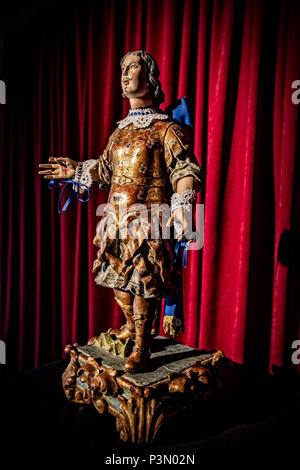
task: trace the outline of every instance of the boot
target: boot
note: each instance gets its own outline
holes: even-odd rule
[[[161,303],[160,300],[157,304],[153,320],[152,324],[151,333],[154,337],[155,336],[159,334],[159,323],[160,317]]]
[[[151,353],[150,349],[152,324],[155,313],[156,305],[156,299],[144,299],[139,296],[135,296],[134,305],[134,314],[133,319],[135,323],[135,344],[132,352],[125,364],[125,370],[130,373],[133,373],[144,368],[150,357]],[[142,309],[143,313],[140,313]]]
[[[131,301],[131,294],[127,293],[114,289],[116,295],[115,298],[117,302],[121,308],[125,316],[126,320],[126,324],[119,329],[114,329],[109,332],[114,335],[119,339],[125,340],[130,338],[133,339],[135,338],[135,324],[133,320],[133,307],[132,303],[125,303],[124,301]]]

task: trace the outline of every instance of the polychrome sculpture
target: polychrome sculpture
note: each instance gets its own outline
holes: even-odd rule
[[[98,185],[99,189],[108,191],[108,202],[94,240],[99,252],[93,266],[96,284],[114,289],[115,298],[125,315],[126,323],[119,329],[110,330],[110,335],[121,340],[134,339],[134,347],[125,364],[125,371],[133,373],[145,367],[150,356],[151,328],[157,309],[158,301],[167,297],[176,290],[181,273],[178,264],[174,263],[176,241],[192,242],[192,238],[186,238],[191,228],[187,217],[195,200],[201,179],[201,172],[184,129],[158,107],[165,100],[159,79],[159,71],[155,60],[145,51],[134,51],[125,55],[121,62],[121,85],[124,97],[129,99],[131,109],[126,118],[120,121],[112,134],[104,151],[98,158],[79,162],[63,157],[50,157],[49,163],[39,165],[42,169],[39,173],[47,179],[62,180],[71,179],[80,194],[90,191],[92,185]],[[165,317],[164,331],[175,336],[181,328],[175,317]],[[167,223],[163,219],[161,206],[172,208]],[[171,229],[171,236],[164,236],[169,225]],[[181,227],[176,233],[176,238],[172,237],[175,227]]]

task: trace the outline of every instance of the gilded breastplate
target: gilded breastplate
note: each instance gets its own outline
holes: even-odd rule
[[[119,129],[116,133],[114,141],[110,149],[110,159],[112,171],[111,186],[109,197],[109,201],[115,203],[123,203],[132,204],[137,202],[144,203],[159,203],[166,202],[166,189],[168,182],[168,178],[164,155],[162,130],[159,122],[149,128],[145,129],[137,129],[132,125],[124,129]],[[163,124],[164,129],[166,124]]]

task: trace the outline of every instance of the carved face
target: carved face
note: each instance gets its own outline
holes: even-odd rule
[[[141,57],[131,54],[124,58],[124,60],[121,66],[121,83],[123,94],[128,98],[139,98],[144,96],[149,93],[149,90],[146,83],[146,68],[144,63],[141,58]]]

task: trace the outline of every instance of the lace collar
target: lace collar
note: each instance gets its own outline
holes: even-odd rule
[[[129,110],[128,116],[124,119],[118,122],[118,128],[122,129],[130,124],[134,124],[138,128],[145,128],[149,127],[154,120],[165,120],[169,119],[169,116],[160,110],[156,110],[151,107],[146,107],[142,108],[134,108]]]

